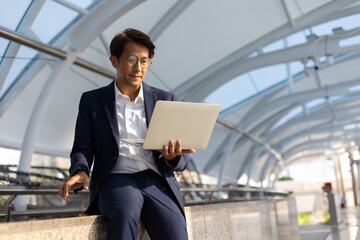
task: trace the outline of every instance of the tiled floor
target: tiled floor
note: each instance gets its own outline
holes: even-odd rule
[[[359,231],[360,223],[360,207],[349,207],[341,210],[342,218],[342,223],[335,225],[319,225],[301,226],[300,231],[301,239],[304,240],[360,240],[360,235]]]

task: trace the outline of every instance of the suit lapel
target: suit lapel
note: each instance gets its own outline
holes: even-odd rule
[[[143,86],[144,102],[146,118],[147,126],[148,128],[151,118],[157,99],[158,99],[156,94],[154,93],[154,89],[150,86],[148,85],[143,82]],[[161,173],[164,175],[162,165],[161,165],[159,160],[160,152],[154,150],[151,152],[153,152],[155,159],[155,161]]]
[[[104,88],[104,93],[101,95],[103,102],[106,114],[114,136],[117,143],[119,146],[119,133],[117,117],[116,118],[115,98],[114,81],[112,81],[112,83],[108,85],[108,86]]]
[[[149,125],[151,118],[155,106],[156,100],[157,102],[157,97],[154,93],[153,88],[143,82],[143,86],[144,102],[146,117],[147,126],[149,126]]]

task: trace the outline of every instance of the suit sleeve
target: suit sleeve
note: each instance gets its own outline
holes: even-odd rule
[[[164,167],[165,171],[170,171],[172,172],[177,171],[181,171],[185,170],[190,159],[189,154],[183,154],[177,157],[178,159],[177,164],[172,166],[172,165],[169,164],[164,157],[160,157],[163,159],[164,163]]]
[[[83,94],[81,98],[79,106],[79,110],[76,123],[74,141],[72,150],[70,155],[71,161],[71,166],[69,171],[71,176],[75,175],[78,171],[83,170],[89,175],[94,156],[93,152],[94,142],[92,134],[91,111],[87,96],[86,94]]]

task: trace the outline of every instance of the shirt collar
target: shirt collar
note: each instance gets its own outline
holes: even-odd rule
[[[140,100],[144,101],[143,88],[143,86],[141,82],[140,90],[138,95],[135,99],[134,102],[136,103]],[[117,97],[117,96],[121,96],[123,98],[129,97],[121,93],[117,86],[116,85],[116,80],[114,81],[115,97],[115,102]]]

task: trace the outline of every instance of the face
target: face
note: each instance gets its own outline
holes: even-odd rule
[[[135,90],[139,88],[147,72],[147,68],[143,68],[141,65],[141,59],[149,58],[149,51],[147,47],[143,45],[130,41],[125,44],[123,53],[118,60],[115,56],[110,56],[110,60],[113,66],[117,71],[117,78],[116,82],[118,87],[121,91],[124,90]],[[135,65],[131,65],[128,60],[127,60],[131,55],[130,59],[136,56],[139,61]]]

